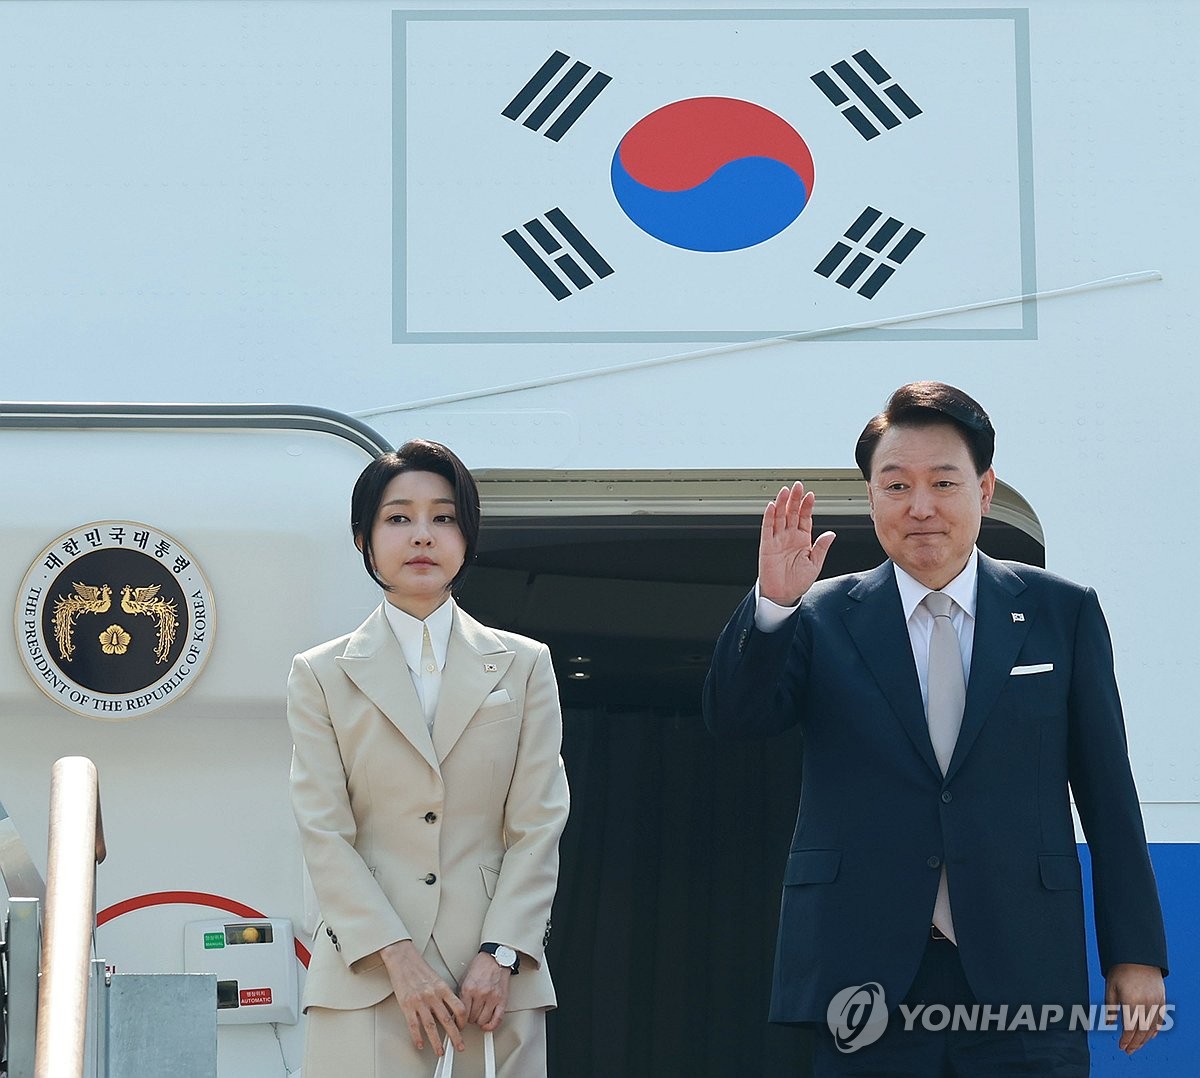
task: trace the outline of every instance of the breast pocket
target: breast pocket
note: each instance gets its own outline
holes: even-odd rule
[[[507,688],[501,687],[494,690],[486,696],[477,709],[468,729],[472,729],[498,722],[515,717],[518,713],[518,705]]]
[[[1066,705],[1067,672],[1052,661],[1029,661],[1023,660],[1010,669],[1003,695],[1003,707],[1015,718],[1060,712]]]
[[[478,710],[466,728],[466,733],[497,725],[504,722],[516,720],[520,717],[515,702],[510,701],[503,704]]]

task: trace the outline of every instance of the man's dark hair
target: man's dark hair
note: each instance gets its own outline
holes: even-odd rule
[[[947,384],[933,381],[921,381],[902,386],[891,395],[883,411],[868,422],[859,437],[855,451],[855,459],[865,480],[870,481],[873,455],[879,441],[885,432],[892,427],[952,426],[963,437],[972,458],[977,475],[982,476],[991,465],[994,451],[995,431],[987,414],[977,402],[963,391]]]
[[[411,471],[431,472],[444,478],[453,489],[457,524],[464,538],[466,547],[463,565],[449,585],[456,590],[476,555],[480,523],[480,503],[477,485],[471,473],[453,451],[441,443],[414,438],[395,450],[381,454],[366,467],[356,481],[351,500],[351,531],[361,547],[364,565],[374,581],[385,590],[392,590],[379,576],[373,564],[371,533],[387,485],[398,475]]]

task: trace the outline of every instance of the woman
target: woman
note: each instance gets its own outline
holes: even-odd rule
[[[555,678],[546,645],[478,624],[455,604],[450,595],[475,555],[480,517],[477,485],[458,457],[440,443],[415,440],[372,461],[358,479],[352,496],[351,527],[367,571],[383,590],[383,602],[356,631],[295,657],[289,681],[288,717],[294,741],[291,787],[306,861],[324,919],[316,934],[304,1001],[308,1022],[304,1078],[430,1078],[447,1036],[462,1055],[455,1060],[455,1078],[483,1075],[482,1033],[494,1031],[499,1078],[545,1076],[545,1012],[556,1000],[543,956],[557,876],[559,839],[568,814],[568,790],[560,757],[561,719]]]

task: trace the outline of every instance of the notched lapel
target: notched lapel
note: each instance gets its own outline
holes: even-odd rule
[[[446,758],[485,699],[507,672],[515,656],[497,635],[456,607],[434,723],[432,743],[438,763]]]
[[[1019,575],[1001,563],[980,554],[977,592],[976,615],[971,664],[962,724],[946,778],[950,779],[961,765],[993,710],[998,697],[1009,682],[1010,673],[1036,615],[1037,599]],[[1020,620],[1013,617],[1014,610],[1023,615]]]
[[[892,564],[887,561],[865,578],[848,593],[852,602],[843,615],[844,623],[862,658],[914,746],[930,768],[940,775],[929,734],[910,640]]]
[[[438,770],[438,760],[404,654],[380,605],[350,637],[343,655],[334,660],[371,703],[382,712],[423,757],[434,770]]]

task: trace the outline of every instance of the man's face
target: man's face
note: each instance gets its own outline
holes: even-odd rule
[[[931,590],[943,588],[964,568],[979,533],[982,515],[988,512],[995,485],[994,471],[990,468],[978,477],[966,442],[953,426],[942,424],[892,427],[885,432],[874,450],[868,494],[876,535],[889,558]]]

